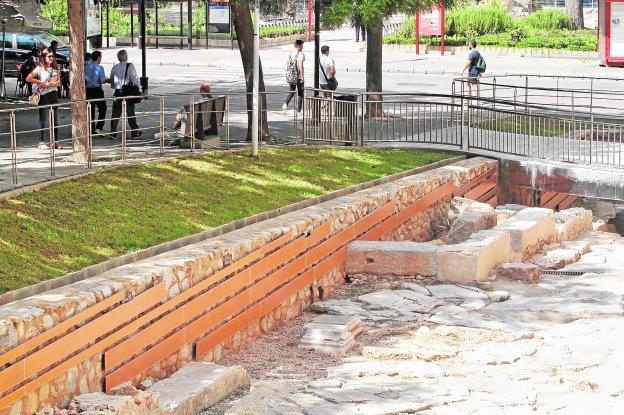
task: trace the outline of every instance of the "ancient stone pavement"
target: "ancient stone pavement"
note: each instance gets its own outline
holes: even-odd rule
[[[381,345],[363,347],[362,353],[328,369],[326,377],[306,384],[286,381],[263,381],[252,385],[250,392],[225,413],[232,415],[255,414],[329,415],[414,413],[435,415],[460,414],[624,414],[624,359],[624,324],[622,302],[624,291],[624,239],[615,234],[590,230],[577,240],[578,244],[588,247],[577,261],[557,271],[543,272],[537,284],[501,278],[475,286],[405,283],[397,289],[367,293],[353,300],[330,300],[313,305],[318,312],[359,317],[368,326],[390,321],[423,322],[421,327],[401,335],[385,339]],[[540,256],[564,248],[553,246]]]

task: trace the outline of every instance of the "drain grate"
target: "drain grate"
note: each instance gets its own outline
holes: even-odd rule
[[[586,272],[578,271],[553,270],[543,269],[542,268],[541,273],[542,275],[553,276],[570,276],[570,277],[583,275]]]

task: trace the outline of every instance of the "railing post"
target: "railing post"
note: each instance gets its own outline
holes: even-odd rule
[[[54,132],[55,121],[54,118],[54,107],[48,107],[49,143],[50,141],[50,162],[51,176],[55,178],[55,152],[56,140]]]
[[[127,104],[125,98],[122,101],[122,112],[121,116],[122,130],[121,138],[122,144],[122,162],[125,163],[127,155]]]
[[[464,137],[465,111],[464,113],[465,97],[462,95],[460,99],[461,110],[459,111],[461,112],[460,119],[460,143],[462,151],[468,151],[469,147],[467,140]],[[469,132],[469,127],[468,130]]]
[[[165,131],[165,100],[164,96],[161,96],[160,99],[160,141],[159,139],[160,155],[161,157],[164,156],[164,147],[165,137],[164,139]]]
[[[191,96],[191,98],[189,116],[188,124],[190,129],[191,139],[191,143],[190,150],[192,153],[195,149],[195,136],[196,132],[195,130],[196,118],[194,102],[194,96]]]
[[[229,115],[230,111],[230,102],[229,95],[226,95],[225,111],[226,123],[226,149],[230,148],[229,143],[230,145],[230,119]]]
[[[361,105],[360,114],[360,123],[359,121],[360,129],[359,133],[360,137],[360,146],[364,148],[364,140],[365,142],[364,133],[365,111],[365,94],[361,92],[359,101]]]
[[[493,100],[492,105],[494,110],[496,107],[496,77],[494,77],[493,80],[493,89],[492,94]]]
[[[528,76],[525,76],[525,112],[528,113]]]
[[[308,106],[309,108],[307,97],[307,91],[304,87],[303,104],[303,121],[301,131],[301,141],[303,145],[305,145],[306,131],[306,123],[308,123],[308,119],[310,116],[310,112]],[[295,129],[297,136],[298,134],[299,129]],[[297,137],[295,137],[295,144],[297,141]],[[314,113],[314,111],[311,112]]]
[[[18,184],[17,156],[17,142],[16,129],[15,112],[11,110],[10,117],[10,136],[11,142],[12,162],[12,166],[13,184],[16,185]]]
[[[467,128],[466,147],[466,151],[468,151],[469,150],[471,145],[470,141],[471,135],[472,115],[471,106],[472,100],[468,98],[467,103],[467,121],[468,119]]]
[[[91,169],[91,147],[93,131],[92,130],[92,114],[91,110],[92,106],[92,102],[87,102],[87,124],[88,122],[87,131],[87,169]]]

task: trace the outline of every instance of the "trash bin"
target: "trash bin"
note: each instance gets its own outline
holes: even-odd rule
[[[350,95],[344,94],[342,95],[334,95],[334,103],[335,107],[334,116],[339,126],[338,133],[345,142],[356,142],[357,121],[358,95]]]

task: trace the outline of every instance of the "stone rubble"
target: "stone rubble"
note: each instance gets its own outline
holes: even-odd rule
[[[216,403],[226,396],[241,388],[247,388],[250,384],[250,378],[246,371],[240,366],[226,367],[211,363],[192,362],[183,367],[168,378],[154,383],[144,381],[140,386],[145,387],[145,391],[135,388],[129,381],[111,389],[109,396],[101,392],[83,394],[76,397],[71,401],[68,409],[61,409],[48,407],[39,411],[34,415],[194,415]]]
[[[344,354],[355,345],[355,337],[362,332],[363,328],[362,322],[358,317],[337,315],[329,315],[325,314],[317,317],[311,322],[305,325],[305,332],[299,344],[300,348],[317,350],[322,352]]]

